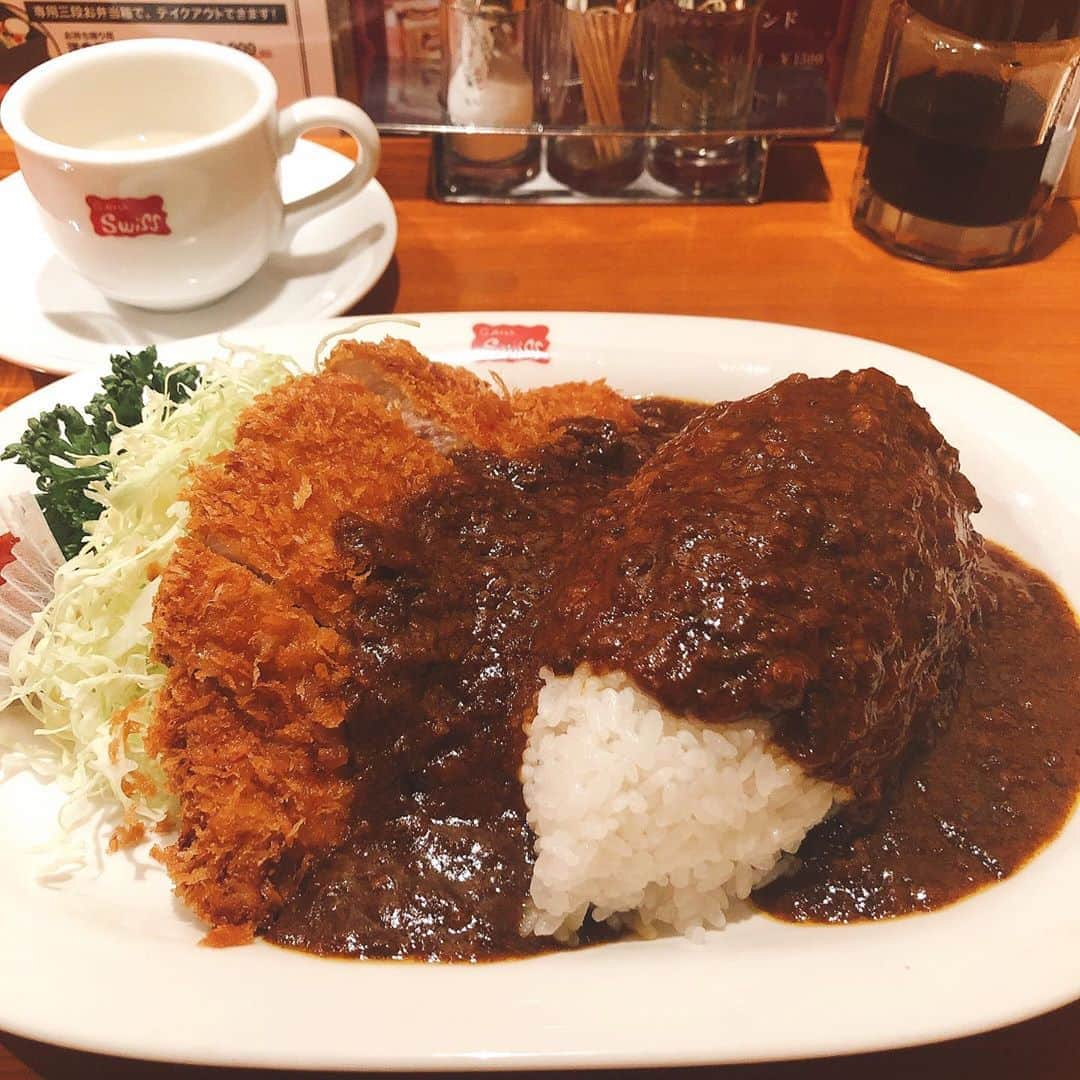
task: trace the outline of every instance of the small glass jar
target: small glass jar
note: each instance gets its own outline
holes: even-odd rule
[[[656,137],[652,142],[647,165],[650,175],[683,193],[697,197],[744,199],[760,178],[755,175],[758,141],[732,134],[747,126],[753,103],[754,80],[758,61],[757,28],[765,0],[658,0],[648,9],[655,24],[656,52],[651,114],[653,127],[697,132],[693,135]]]
[[[540,163],[540,138],[526,132],[535,123],[537,110],[533,75],[539,53],[538,4],[528,5],[524,0],[446,0],[441,6],[444,74],[443,101],[447,122],[464,127],[526,129],[520,133],[453,133],[443,143],[446,157],[441,166],[449,188],[456,193],[501,194],[536,176]]]

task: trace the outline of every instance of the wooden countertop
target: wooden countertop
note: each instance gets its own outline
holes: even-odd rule
[[[869,337],[917,351],[969,371],[1024,398],[1076,429],[1080,427],[1080,321],[1077,317],[1080,263],[1076,202],[1058,202],[1031,262],[1002,269],[949,273],[892,257],[851,230],[847,198],[857,147],[848,143],[780,147],[772,157],[768,187],[771,202],[755,207],[522,207],[441,205],[426,199],[427,140],[388,139],[379,176],[395,202],[401,227],[396,258],[358,312],[497,309],[604,310],[720,315],[794,323]],[[0,405],[16,399],[44,380],[0,362]],[[16,168],[9,141],[0,132],[0,177]],[[0,258],[13,256],[0,245]]]
[[[518,207],[442,206],[426,199],[426,140],[387,140],[379,176],[398,208],[400,233],[396,258],[371,294],[355,310],[360,313],[511,308],[640,311],[720,315],[794,323],[860,335],[914,350],[973,373],[1019,395],[1074,429],[1080,429],[1080,241],[1076,237],[1078,203],[1059,200],[1029,262],[1008,268],[952,274],[893,258],[852,232],[846,200],[857,150],[849,143],[780,147],[769,166],[768,202],[758,207]],[[891,1080],[919,1076],[923,1080],[1075,1077],[1080,1002],[1039,1019],[986,1035],[925,1048],[817,1062],[685,1071],[686,1076],[715,1076],[730,1080]],[[0,1080],[27,1080],[31,1077],[190,1077],[211,1075],[211,1071],[123,1062],[31,1043],[0,1034]],[[0,361],[0,406],[51,380]],[[10,144],[0,132],[0,177],[16,168]],[[679,1076],[683,1071],[650,1071],[641,1077]],[[0,244],[0,258],[17,258]]]

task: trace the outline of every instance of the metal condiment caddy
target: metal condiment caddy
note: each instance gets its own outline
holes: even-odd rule
[[[836,110],[821,70],[757,64],[756,24],[765,0],[443,0],[440,10],[442,61],[437,71],[429,64],[404,72],[405,92],[369,108],[383,133],[431,133],[434,137],[430,191],[436,199],[458,202],[758,202],[762,196],[768,148],[775,139],[824,137],[837,130]]]

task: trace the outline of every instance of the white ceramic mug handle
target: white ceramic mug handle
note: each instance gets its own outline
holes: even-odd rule
[[[291,234],[315,217],[345,203],[363,188],[374,176],[380,160],[380,137],[374,124],[365,112],[355,105],[342,99],[328,96],[303,99],[281,110],[278,116],[278,152],[281,157],[293,151],[299,137],[306,132],[318,128],[334,127],[343,129],[355,139],[358,147],[358,160],[346,175],[321,190],[285,205],[284,229]]]

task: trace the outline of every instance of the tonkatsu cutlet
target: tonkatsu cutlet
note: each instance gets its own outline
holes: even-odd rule
[[[585,416],[611,421],[630,431],[640,424],[631,403],[601,381],[564,383],[523,392],[506,390],[500,394],[466,368],[432,363],[407,342],[389,337],[379,344],[345,341],[336,346],[326,364],[327,371],[351,375],[398,410],[407,424],[447,454],[463,446],[511,455],[551,441],[564,421]]]
[[[348,649],[335,631],[317,626],[308,614],[244,568],[216,554],[191,537],[179,542],[159,585],[153,625],[155,657],[169,667],[147,742],[180,800],[179,837],[163,856],[180,898],[206,921],[250,932],[303,875],[310,852],[338,842],[344,827],[352,790],[342,774],[348,756],[342,733],[342,687],[347,673]]]
[[[188,534],[279,588],[285,596],[325,625],[335,625],[347,611],[350,597],[340,581],[341,563],[334,544],[333,524],[343,512],[356,511],[378,520],[450,466],[445,457],[404,423],[400,415],[349,375],[331,372],[294,379],[259,399],[240,419],[234,448],[195,471],[187,497],[191,510]]]
[[[336,347],[323,373],[292,380],[264,397],[240,419],[234,449],[198,469],[187,498],[192,510],[188,533],[277,586],[322,623],[335,626],[348,609],[350,593],[342,587],[340,559],[335,549],[332,526],[343,513],[353,513],[377,522],[451,468],[446,454],[457,448],[491,449],[508,455],[556,439],[566,419],[587,415],[610,420],[629,431],[639,422],[631,404],[603,383],[576,383],[519,393],[498,393],[468,370],[430,363],[405,342],[388,339],[377,346],[344,342]]]

